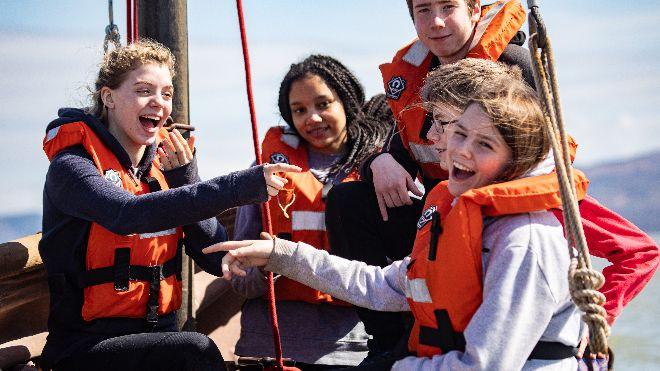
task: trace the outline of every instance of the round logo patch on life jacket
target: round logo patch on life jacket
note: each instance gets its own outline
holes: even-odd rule
[[[120,188],[122,188],[122,182],[120,174],[116,170],[110,169],[109,169],[105,171],[104,176],[105,179],[110,182],[116,186]]]
[[[281,153],[277,152],[270,155],[270,162],[273,163],[280,163],[289,164],[289,160],[287,156]]]
[[[387,98],[393,99],[394,100],[398,100],[406,87],[406,81],[403,77],[399,76],[395,76],[391,78],[387,84],[387,90],[386,94]]]
[[[437,209],[438,208],[434,205],[431,206],[425,210],[423,212],[420,218],[417,223],[417,228],[418,230],[424,227],[428,222],[432,220],[432,216],[433,214]]]

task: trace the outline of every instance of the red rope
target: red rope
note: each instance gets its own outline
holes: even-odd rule
[[[260,145],[252,89],[251,74],[249,56],[243,11],[242,0],[236,0],[244,62],[246,83],[250,116],[252,127],[252,133],[254,150],[256,162],[259,166],[262,162]],[[268,293],[269,305],[269,310],[271,318],[276,359],[278,369],[284,370],[282,355],[281,342],[276,310],[274,285],[272,272],[268,272],[269,289]],[[271,216],[268,203],[262,204],[262,211],[266,225],[266,229],[271,236],[273,236]]]
[[[137,41],[139,37],[138,32],[138,0],[126,0],[127,27],[126,30],[127,45]]]
[[[139,39],[138,30],[138,18],[139,20],[138,13],[138,0],[133,0],[133,40],[136,41]]]
[[[127,45],[132,43],[133,41],[133,34],[132,29],[133,31],[132,12],[132,0],[127,0],[126,3],[127,24],[126,31]]]

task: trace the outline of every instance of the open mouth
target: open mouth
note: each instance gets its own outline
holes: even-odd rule
[[[139,117],[140,122],[144,128],[148,129],[152,129],[156,128],[159,124],[161,120],[161,118],[157,116],[151,115],[144,115]]]
[[[460,181],[468,179],[474,175],[475,171],[464,165],[460,164],[456,162],[453,162],[452,177],[455,179]]]

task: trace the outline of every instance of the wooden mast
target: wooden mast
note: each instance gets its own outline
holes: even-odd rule
[[[174,122],[188,124],[189,120],[188,42],[187,25],[187,0],[139,0],[138,7],[138,24],[140,37],[146,37],[157,41],[168,47],[175,55],[177,72],[173,81],[175,94],[174,96],[172,117]],[[177,324],[181,330],[194,330],[196,326],[195,321],[195,312],[193,296],[193,287],[194,265],[192,260],[187,255],[183,253],[182,276],[183,291],[181,308],[177,314]],[[183,132],[184,136],[188,136],[189,132]]]

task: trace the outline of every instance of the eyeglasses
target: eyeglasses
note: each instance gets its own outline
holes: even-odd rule
[[[446,129],[449,125],[454,123],[458,121],[457,120],[445,121],[438,119],[440,118],[434,117],[432,121],[432,126],[435,131],[439,134],[444,134],[444,133]]]

